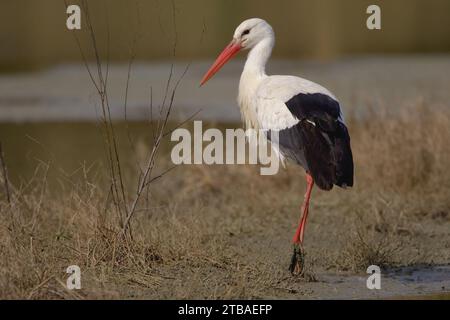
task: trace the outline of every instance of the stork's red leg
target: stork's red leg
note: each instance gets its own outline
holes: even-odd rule
[[[307,187],[304,197],[304,201],[301,208],[302,212],[302,215],[297,229],[295,234],[293,238],[293,243],[296,244],[300,244],[303,242],[304,236],[304,232],[307,218],[309,209],[309,203],[314,182],[312,176],[307,173],[306,175]]]
[[[307,187],[304,198],[303,204],[301,208],[302,214],[300,221],[295,234],[292,241],[294,245],[294,252],[291,263],[290,271],[295,274],[301,274],[303,271],[303,248],[302,246],[304,237],[305,227],[307,219],[309,208],[309,203],[313,186],[314,185],[314,181],[311,175],[307,173],[306,175]]]

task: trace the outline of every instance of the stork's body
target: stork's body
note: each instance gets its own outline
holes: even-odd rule
[[[263,20],[254,18],[245,21],[236,29],[232,41],[219,56],[214,64],[202,80],[202,85],[210,78],[230,59],[241,49],[250,49],[240,80],[238,100],[245,127],[263,130],[275,150],[283,160],[287,159],[303,167],[306,172],[307,188],[302,208],[302,214],[299,225],[293,239],[294,247],[294,254],[291,266],[291,272],[301,273],[303,269],[303,249],[302,245],[310,198],[314,182],[323,190],[331,190],[334,185],[345,187],[353,185],[353,163],[348,132],[344,123],[339,103],[333,94],[323,87],[311,81],[294,76],[266,75],[265,67],[273,48],[275,40],[273,31],[269,24]]]

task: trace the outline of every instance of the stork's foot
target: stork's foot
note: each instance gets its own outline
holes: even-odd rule
[[[304,261],[305,255],[304,250],[301,244],[299,242],[298,244],[294,244],[293,253],[291,260],[291,263],[289,269],[292,275],[297,276],[302,276],[304,273]]]

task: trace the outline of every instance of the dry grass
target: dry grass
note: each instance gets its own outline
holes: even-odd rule
[[[309,296],[311,286],[306,280],[291,277],[287,271],[290,249],[289,241],[299,214],[298,205],[305,189],[302,170],[292,166],[273,177],[261,177],[256,166],[187,166],[179,168],[162,179],[151,192],[151,207],[137,209],[133,229],[133,239],[120,237],[117,208],[111,201],[109,190],[96,181],[88,178],[69,184],[56,198],[46,186],[46,173],[50,164],[40,164],[32,181],[18,186],[10,185],[11,195],[10,204],[4,195],[0,201],[0,298],[17,298],[257,298]],[[372,116],[371,121],[349,121],[356,166],[356,185],[352,190],[314,191],[310,218],[306,233],[307,267],[319,277],[322,272],[360,272],[372,263],[384,266],[450,262],[448,224],[450,217],[450,175],[448,168],[450,161],[450,116],[448,112],[434,111],[425,116],[417,111],[395,117]],[[70,291],[65,288],[66,267],[73,264],[80,265],[82,272],[82,291]],[[168,161],[167,156],[160,160],[163,165]]]

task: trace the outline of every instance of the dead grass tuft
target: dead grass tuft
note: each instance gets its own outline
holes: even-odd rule
[[[358,272],[365,271],[368,266],[375,265],[379,266],[380,268],[391,267],[395,265],[395,254],[399,251],[400,245],[393,238],[380,233],[368,232],[365,230],[357,230],[350,235],[347,239],[347,245],[342,252],[339,262],[339,267],[343,270],[350,270],[354,272]]]

